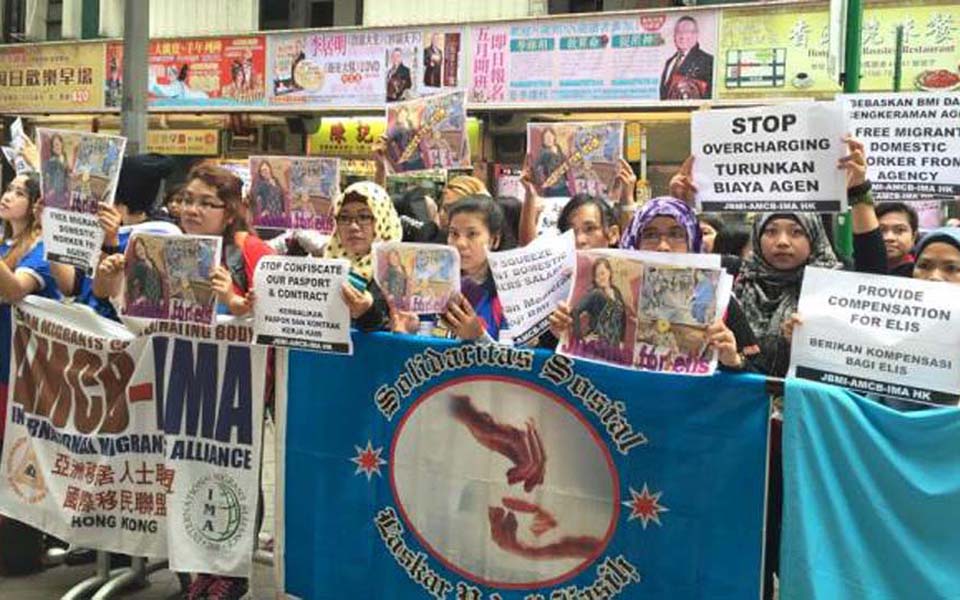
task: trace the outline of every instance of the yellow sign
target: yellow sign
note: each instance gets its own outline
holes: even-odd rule
[[[308,137],[308,155],[350,158],[368,158],[373,150],[373,143],[386,133],[386,117],[323,117],[318,131]],[[480,121],[470,116],[467,120],[467,131],[472,157],[477,158],[480,153]]]
[[[643,129],[641,123],[635,122],[628,122],[625,127],[625,157],[628,162],[638,162],[642,160],[644,151],[643,142]]]
[[[91,110],[102,110],[104,106],[104,43],[67,43],[34,45],[0,46],[0,111],[8,113],[29,112],[69,112]]]
[[[799,96],[830,95],[840,91],[839,82],[828,74],[827,59],[829,44],[829,12],[826,6],[808,7],[790,6],[778,8],[724,10],[722,14],[717,74],[718,97]],[[892,91],[897,27],[904,26],[904,44],[902,90],[942,91],[960,88],[960,6],[955,5],[871,6],[865,9],[862,33],[861,91]]]
[[[147,147],[149,152],[171,155],[214,156],[219,155],[219,131],[212,129],[191,129],[187,130],[150,130],[148,134]]]

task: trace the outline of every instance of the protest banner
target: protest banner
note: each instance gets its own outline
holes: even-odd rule
[[[112,206],[127,138],[72,131],[37,128],[41,189],[44,205],[42,223],[46,259],[72,265],[91,273],[98,262],[104,235],[96,216],[100,202]]]
[[[148,102],[152,109],[181,109],[185,108],[214,109],[256,108],[266,106],[265,90],[266,42],[265,36],[231,36],[185,39],[163,39],[151,40],[148,52]],[[116,108],[122,105],[122,84],[123,44],[111,43],[106,46],[106,69],[105,88],[106,106]]]
[[[399,310],[422,315],[444,313],[451,299],[460,292],[460,256],[455,248],[441,245],[392,242],[388,243],[374,243],[373,249],[374,278],[392,306]]]
[[[396,172],[401,172],[437,168],[471,168],[469,142],[466,131],[465,93],[461,91],[436,95],[411,101],[388,104],[386,112],[387,124],[387,155]]]
[[[104,44],[99,42],[82,43],[28,44],[5,45],[0,51],[0,108],[4,113],[13,114],[25,112],[78,112],[103,110],[104,104],[102,84],[104,77]]]
[[[527,158],[540,194],[545,197],[569,197],[581,193],[608,199],[615,182],[623,152],[623,122],[599,123],[565,123],[528,123],[527,128]]]
[[[339,158],[313,158],[282,156],[250,156],[249,161],[249,171],[251,175],[250,194],[254,225],[258,227],[286,229],[307,229],[329,234],[335,229],[333,214],[333,201],[339,193]]]
[[[686,11],[611,17],[583,17],[520,21],[505,25],[481,25],[471,28],[471,102],[486,105],[548,105],[585,103],[596,104],[621,103],[625,101],[698,100],[713,98],[714,63],[718,15],[716,11]]]
[[[254,289],[261,290],[256,300],[254,330],[256,343],[279,346],[294,346],[317,351],[352,355],[352,344],[350,336],[350,314],[340,291],[350,269],[349,261],[289,256],[267,256],[260,260],[254,274]]]
[[[842,139],[847,132],[843,108],[835,103],[807,102],[764,107],[702,111],[693,114],[691,125],[691,145],[694,158],[693,178],[698,187],[697,200],[699,208],[704,212],[788,211],[843,212],[847,203],[845,173],[836,166],[847,151]]]
[[[864,393],[935,403],[957,404],[960,394],[960,315],[956,311],[956,291],[943,283],[847,272],[809,268],[805,271],[803,286],[798,307],[803,323],[795,329],[792,342],[790,375],[845,387]]]
[[[960,469],[956,469],[960,448],[960,410],[952,409],[906,413],[893,410],[851,392],[805,380],[789,379],[785,383],[782,450],[783,454],[783,515],[780,552],[780,598],[926,598],[949,597],[960,585],[960,570],[955,568],[956,549],[960,547],[960,529],[944,525],[960,519]]]
[[[870,94],[841,96],[849,112],[848,117],[853,136],[865,144],[869,178],[873,185],[872,192],[876,200],[915,200],[960,198],[960,94],[903,93],[899,94]]]
[[[125,276],[124,300],[121,314],[131,317],[205,324],[214,324],[216,299],[210,281],[213,270],[220,262],[222,241],[221,237],[184,235],[133,233],[126,248],[124,268]]]
[[[169,560],[171,570],[245,576],[251,573],[257,500],[267,349],[252,346],[250,327],[233,321],[211,326],[156,321],[152,333],[136,337],[117,323],[97,317],[84,308],[31,297],[13,307],[9,397],[2,460],[4,483],[0,488],[0,512],[80,547]]]
[[[525,345],[536,340],[549,328],[548,318],[560,302],[568,299],[576,260],[576,247],[573,231],[568,231],[562,235],[540,236],[525,247],[488,254],[488,260],[506,320],[510,325],[509,336],[516,345]]]
[[[678,254],[613,250],[577,251],[575,276],[568,300],[573,320],[572,333],[558,345],[558,352],[572,357],[628,368],[693,375],[711,375],[716,367],[716,353],[707,351],[706,328],[725,313],[733,282],[721,269],[718,255]]]
[[[291,351],[285,388],[278,396],[278,436],[285,441],[279,458],[277,563],[281,574],[280,592],[303,598],[447,598],[519,600],[535,598],[755,598],[759,596],[768,404],[761,378],[751,376],[685,380],[582,363],[551,353],[487,344],[465,344],[374,333],[357,337],[353,359]]]

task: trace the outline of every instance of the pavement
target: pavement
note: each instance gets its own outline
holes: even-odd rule
[[[96,567],[92,564],[74,567],[60,566],[52,567],[40,573],[22,577],[0,577],[0,600],[56,600],[78,583],[94,575]],[[262,485],[265,499],[265,515],[261,536],[272,536],[274,529],[275,454],[274,427],[268,422],[265,429],[263,473]],[[182,597],[179,579],[172,571],[164,570],[150,575],[147,587],[115,596],[117,598],[144,600],[170,600]],[[249,597],[257,600],[277,598],[272,566],[255,563]]]

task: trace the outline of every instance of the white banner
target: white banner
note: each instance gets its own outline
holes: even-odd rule
[[[957,404],[960,393],[960,320],[954,287],[944,283],[812,268],[806,268],[798,310],[803,322],[793,333],[790,375],[842,386],[861,392],[925,402]]]
[[[842,107],[835,103],[804,102],[778,106],[700,111],[693,113],[691,127],[691,147],[694,158],[693,179],[698,188],[697,201],[701,210],[711,212],[788,211],[842,212],[847,208],[845,173],[837,168],[837,161],[846,154],[842,139],[847,131]]]
[[[352,344],[350,336],[350,314],[341,292],[341,286],[346,280],[351,265],[345,260],[325,260],[312,257],[269,256],[260,259],[254,274],[254,289],[259,290],[255,306],[255,337],[258,344],[301,347],[312,350],[352,355]]]
[[[849,121],[853,135],[865,144],[868,164],[868,176],[872,183],[875,198],[879,200],[915,200],[960,198],[960,93],[936,94],[923,92],[914,93],[842,95],[849,113]]]
[[[118,324],[92,316],[87,310],[33,297],[13,308],[11,365],[6,427],[0,471],[5,479],[0,488],[0,512],[59,537],[72,545],[133,555],[169,559],[171,570],[245,576],[251,572],[256,523],[267,349],[253,346],[250,326],[232,320],[214,326],[155,322],[152,335],[135,336]]]

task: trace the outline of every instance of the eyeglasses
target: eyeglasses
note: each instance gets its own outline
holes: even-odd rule
[[[368,226],[374,223],[374,215],[366,213],[360,213],[362,214],[350,215],[341,214],[336,217],[336,222],[339,227],[347,228],[354,223],[361,227]]]
[[[680,227],[674,227],[666,232],[662,232],[656,229],[645,229],[641,231],[640,242],[641,247],[651,248],[659,245],[661,241],[666,240],[668,244],[673,245],[685,244],[687,241],[687,235],[685,230]]]
[[[180,199],[183,208],[188,208],[194,206],[203,210],[212,210],[225,209],[226,205],[225,203],[219,203],[213,200],[213,197],[209,196],[196,197],[188,193],[183,193]]]

